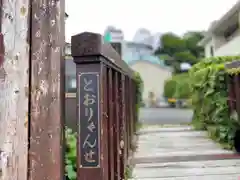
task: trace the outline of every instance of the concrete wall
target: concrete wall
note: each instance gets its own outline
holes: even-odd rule
[[[149,92],[153,92],[156,96],[157,98],[162,97],[164,88],[164,81],[170,77],[172,73],[171,73],[170,69],[162,67],[159,65],[151,63],[147,61],[138,61],[131,65],[131,67],[132,69],[140,73],[142,79],[144,84],[143,99],[147,104]]]

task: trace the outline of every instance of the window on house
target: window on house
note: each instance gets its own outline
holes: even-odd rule
[[[214,49],[212,45],[210,48],[210,52],[211,56],[214,56]]]

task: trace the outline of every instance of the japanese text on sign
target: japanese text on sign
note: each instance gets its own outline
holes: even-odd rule
[[[79,94],[79,122],[80,128],[79,126],[80,134],[79,132],[80,140],[80,151],[81,159],[80,166],[86,168],[90,168],[99,167],[100,163],[100,158],[99,153],[100,155],[99,130],[100,127],[99,122],[99,74],[95,72],[91,73],[81,73],[79,76],[79,84],[78,82],[79,88],[78,92]]]

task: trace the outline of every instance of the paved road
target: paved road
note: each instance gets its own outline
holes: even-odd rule
[[[145,124],[153,125],[160,124],[178,124],[191,122],[192,117],[193,113],[192,110],[186,109],[167,108],[142,108],[140,111],[140,121]]]

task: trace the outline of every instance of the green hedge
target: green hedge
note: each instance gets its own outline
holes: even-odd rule
[[[207,130],[211,138],[220,143],[226,148],[231,149],[233,148],[233,139],[236,131],[240,126],[238,119],[235,112],[231,114],[230,113],[227,101],[228,97],[227,86],[227,79],[229,75],[227,71],[225,70],[224,65],[226,62],[230,62],[234,60],[239,59],[239,57],[213,57],[211,58],[203,59],[198,63],[193,66],[189,72],[190,85],[192,98],[192,106],[194,111],[193,124],[197,129]]]
[[[77,152],[77,133],[74,133],[71,129],[67,128],[66,129],[65,133],[66,141],[66,145],[65,162],[66,165],[65,168],[66,175],[68,179],[66,180],[76,180],[77,178],[77,172],[76,174],[77,168],[77,156],[76,158]]]
[[[136,83],[136,92],[137,90],[136,95],[137,100],[136,105],[136,109],[138,115],[138,113],[140,108],[143,103],[142,98],[143,89],[144,85],[143,87],[143,82],[141,77],[139,73],[137,72],[135,72],[134,77],[134,79]]]
[[[187,73],[183,73],[181,74],[175,75],[165,81],[164,88],[164,96],[167,98],[186,99],[188,99],[190,94],[189,76],[189,74]]]
[[[65,165],[66,163],[65,169],[68,180],[76,180],[77,174],[76,175],[77,165],[77,156],[76,158],[77,152],[77,145],[76,147],[77,141],[77,134],[72,131],[71,129],[67,128],[66,129],[65,133],[66,141],[66,146]],[[134,78],[135,81],[137,86],[136,99],[137,97],[136,107],[136,111],[139,112],[139,109],[142,102],[143,80],[142,82],[142,80],[139,73],[136,72]],[[129,167],[128,166],[125,175],[126,176],[130,176],[125,179],[130,178],[130,177],[131,168]],[[138,126],[138,124],[135,125]]]

